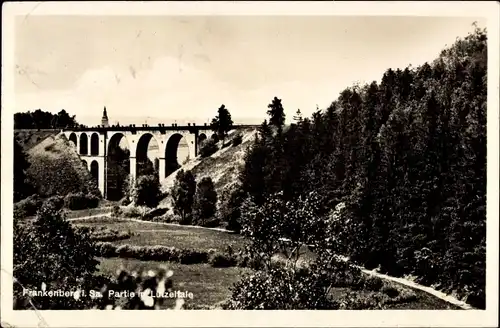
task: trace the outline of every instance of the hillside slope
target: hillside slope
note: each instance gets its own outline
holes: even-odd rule
[[[237,146],[229,145],[222,149],[220,149],[210,157],[204,158],[197,157],[189,161],[162,181],[162,191],[170,191],[174,184],[176,175],[179,170],[191,170],[196,177],[196,181],[200,181],[203,177],[209,177],[213,180],[218,197],[219,204],[224,194],[232,189],[237,182],[239,171],[244,162],[244,158],[247,148],[254,139],[258,130],[251,128],[238,131],[230,131],[227,143],[231,141],[233,137],[238,134],[242,134],[242,143]],[[171,208],[171,197],[168,197],[162,201],[161,206],[163,207],[167,206]],[[220,141],[217,146],[221,147],[222,143]]]
[[[14,135],[15,138],[23,148],[25,152],[37,145],[44,140],[49,137],[54,137],[61,131],[57,130],[15,130]]]
[[[45,197],[49,197],[55,195],[65,195],[71,192],[80,192],[98,194],[99,192],[86,166],[80,158],[76,151],[70,144],[67,138],[62,134],[47,136],[44,140],[33,146],[27,152],[30,166],[27,172],[28,178],[37,190],[40,196]]]

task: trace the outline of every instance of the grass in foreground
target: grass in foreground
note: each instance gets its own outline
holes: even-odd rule
[[[249,269],[236,267],[224,268],[214,268],[207,264],[200,264],[186,265],[177,263],[118,258],[101,259],[100,272],[107,274],[115,274],[118,269],[136,270],[140,268],[151,269],[157,268],[161,264],[165,264],[169,269],[174,271],[174,288],[180,290],[193,292],[195,298],[189,302],[198,307],[214,306],[230,297],[230,287],[246,273],[251,273]],[[138,234],[132,238],[114,242],[118,244],[143,245],[162,245],[203,250],[214,249],[223,250],[226,245],[232,244],[235,249],[244,245],[243,237],[222,232],[186,227],[170,226],[158,224],[125,221],[116,219],[107,218],[88,222],[82,221],[76,225],[100,227],[104,226],[118,231],[129,230]],[[459,308],[422,291],[399,285],[399,288],[411,291],[417,296],[406,302],[387,304],[384,308],[391,309],[459,309]],[[347,288],[335,288],[332,292],[333,298],[341,298],[351,290]],[[360,290],[355,292],[361,298],[369,299],[375,297],[376,292],[365,290]],[[304,249],[305,254],[303,256],[305,261],[313,259],[312,253]]]
[[[193,300],[186,300],[186,303],[199,307],[212,306],[229,298],[231,293],[229,288],[245,274],[252,271],[248,269],[235,267],[227,268],[214,268],[208,265],[204,264],[185,265],[176,263],[151,261],[142,261],[133,259],[113,258],[101,259],[101,263],[99,267],[100,272],[109,276],[115,275],[117,270],[121,268],[132,271],[141,268],[146,270],[155,269],[160,265],[166,265],[168,269],[174,272],[172,279],[174,284],[174,290],[193,292]]]

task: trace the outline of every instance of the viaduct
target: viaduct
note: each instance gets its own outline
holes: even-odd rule
[[[91,174],[97,181],[98,187],[105,199],[109,199],[110,183],[112,177],[108,176],[111,155],[121,143],[125,142],[130,152],[129,163],[130,176],[136,178],[139,166],[147,160],[148,148],[151,140],[155,140],[158,147],[159,157],[156,163],[160,181],[180,166],[177,159],[177,153],[180,141],[184,138],[187,144],[189,159],[198,156],[200,143],[208,138],[218,138],[208,125],[198,126],[192,123],[185,126],[159,124],[155,127],[144,124],[138,127],[134,124],[128,126],[113,126],[101,125],[94,127],[81,127],[62,130],[67,139],[72,142],[81,158],[86,164]],[[255,127],[252,125],[234,125],[233,130]]]

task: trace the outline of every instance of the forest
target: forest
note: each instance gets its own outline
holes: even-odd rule
[[[63,109],[56,114],[52,114],[52,113],[38,109],[34,111],[20,112],[14,114],[14,129],[54,129],[71,128],[75,127],[79,125],[75,119],[75,115],[71,116]]]
[[[436,60],[419,66],[386,71],[380,82],[346,88],[326,110],[315,112],[311,118],[302,118],[298,109],[295,123],[290,126],[284,125],[285,114],[280,99],[275,98],[269,106],[269,121],[264,121],[259,130],[259,135],[247,155],[245,166],[240,176],[240,187],[231,197],[229,216],[239,217],[246,195],[250,195],[253,206],[262,207],[279,192],[286,201],[293,201],[313,193],[321,197],[320,215],[328,217],[339,203],[345,206],[340,222],[335,223],[335,252],[369,269],[375,268],[394,276],[416,276],[419,282],[466,298],[472,304],[483,307],[485,301],[486,207],[486,114],[487,92],[487,32],[476,27],[475,31],[441,52]],[[293,235],[298,227],[290,224],[288,234]]]

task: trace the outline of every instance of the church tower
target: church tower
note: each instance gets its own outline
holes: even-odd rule
[[[104,127],[109,127],[109,122],[107,114],[106,107],[104,106],[103,114],[101,122]]]

